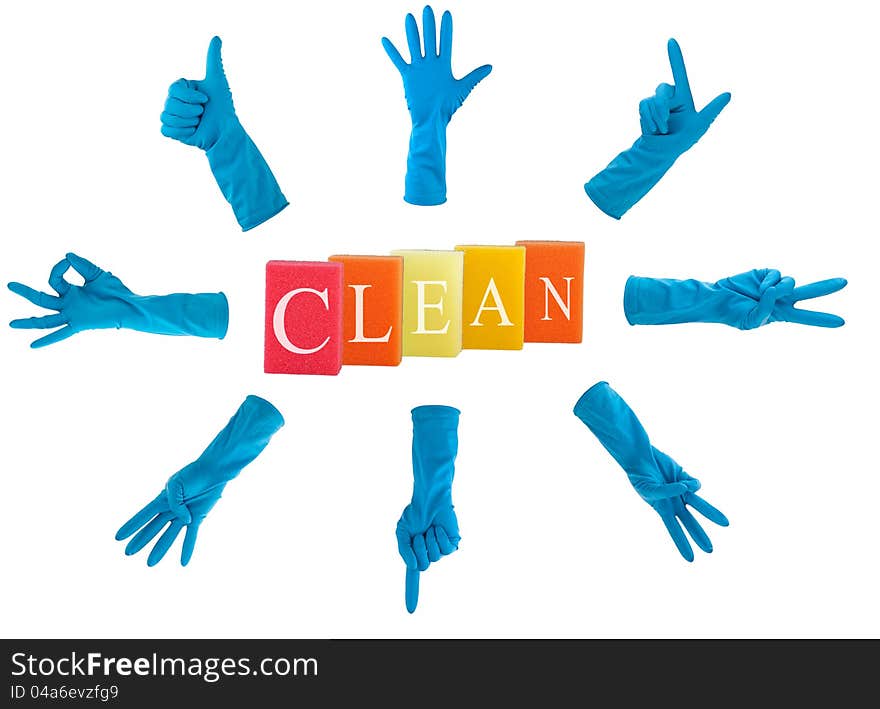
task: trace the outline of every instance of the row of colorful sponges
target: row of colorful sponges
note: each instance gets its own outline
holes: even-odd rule
[[[455,357],[462,349],[521,349],[524,342],[582,342],[584,247],[582,242],[544,241],[519,241],[513,246],[456,246],[454,250],[399,250],[388,256],[336,255],[325,262],[271,261],[266,265],[265,373],[310,374],[337,374],[343,364],[397,366],[403,356]]]

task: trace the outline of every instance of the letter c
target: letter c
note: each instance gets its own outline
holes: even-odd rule
[[[286,293],[278,302],[273,313],[273,331],[278,342],[287,350],[296,354],[305,355],[313,354],[324,348],[330,340],[330,335],[317,347],[307,349],[296,346],[289,338],[285,329],[284,321],[287,308],[290,301],[293,297],[301,293],[310,293],[319,297],[323,303],[326,310],[330,309],[327,287],[322,292],[311,288],[298,288]]]

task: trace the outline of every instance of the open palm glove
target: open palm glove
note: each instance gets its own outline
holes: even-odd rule
[[[492,71],[490,64],[479,67],[460,79],[454,78],[451,68],[452,18],[448,11],[444,12],[441,21],[439,51],[437,45],[435,18],[432,8],[426,5],[423,12],[423,36],[424,52],[416,21],[411,13],[406,16],[405,27],[411,60],[408,65],[393,44],[386,37],[382,38],[383,47],[403,79],[406,100],[412,123],[407,165],[404,200],[415,205],[438,205],[446,202],[446,126],[476,85]]]

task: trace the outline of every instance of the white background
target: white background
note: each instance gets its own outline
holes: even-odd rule
[[[231,327],[225,341],[159,337],[128,331],[90,331],[41,351],[28,349],[32,333],[0,329],[3,475],[1,632],[8,637],[877,637],[878,633],[877,301],[877,42],[867,3],[738,3],[725,9],[702,2],[449,2],[455,21],[453,68],[458,76],[487,61],[495,67],[453,119],[448,132],[448,204],[418,209],[401,201],[409,126],[400,78],[379,44],[384,33],[405,52],[404,15],[418,4],[339,1],[328,3],[21,3],[4,6],[0,34],[3,233],[0,239],[0,278],[45,288],[49,269],[68,249],[90,258],[141,294],[224,290],[231,302]],[[585,339],[582,345],[527,344],[521,352],[466,351],[454,359],[406,359],[399,368],[344,368],[338,377],[263,375],[263,267],[268,259],[322,260],[334,253],[383,254],[398,248],[451,248],[458,243],[506,244],[524,238],[586,241]],[[838,331],[777,323],[749,333],[715,324],[630,328],[621,309],[628,274],[715,280],[756,267],[775,267],[803,283],[840,275],[851,280],[847,289],[814,305],[848,319]],[[147,551],[126,558],[114,531],[213,439],[248,392],[271,399],[288,421],[261,456],[233,482],[202,528],[191,566],[179,566],[179,541],[155,569],[146,567]],[[219,33],[238,115],[270,164],[292,206],[264,225],[242,234],[198,150],[160,136],[159,113],[172,80],[202,77],[208,40]],[[705,523],[716,552],[683,562],[658,518],[571,409],[581,392],[600,378],[608,380],[635,409],[655,444],[703,481],[703,496],[730,516],[726,530]],[[637,102],[670,77],[665,46],[670,35],[680,40],[698,108],[726,89],[733,100],[705,136],[620,223],[598,212],[581,185],[638,136]],[[393,530],[411,491],[411,406],[448,403],[462,409],[454,498],[463,536],[460,550],[423,574],[419,609],[412,617],[403,609],[404,572]],[[43,314],[4,288],[0,318]]]

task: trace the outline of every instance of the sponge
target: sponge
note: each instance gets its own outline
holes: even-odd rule
[[[577,343],[582,342],[583,326],[584,242],[548,241],[516,241],[517,245],[524,246],[526,250],[525,279],[525,307],[524,342],[554,342]]]
[[[285,261],[269,261],[266,265],[266,278],[264,371],[268,373],[337,375],[342,364],[342,305],[343,267],[341,263]]]
[[[460,251],[400,250],[391,254],[403,257],[403,356],[455,357],[462,349],[462,312],[463,256]]]
[[[396,366],[400,364],[402,355],[402,292],[403,260],[398,256],[333,255],[328,261],[341,263],[343,267],[343,342],[342,361],[344,365],[373,365]]]
[[[463,277],[463,310],[462,343],[464,349],[520,350],[523,346],[524,328],[524,283],[525,249],[521,246],[491,246],[467,245],[454,247],[464,254]]]

